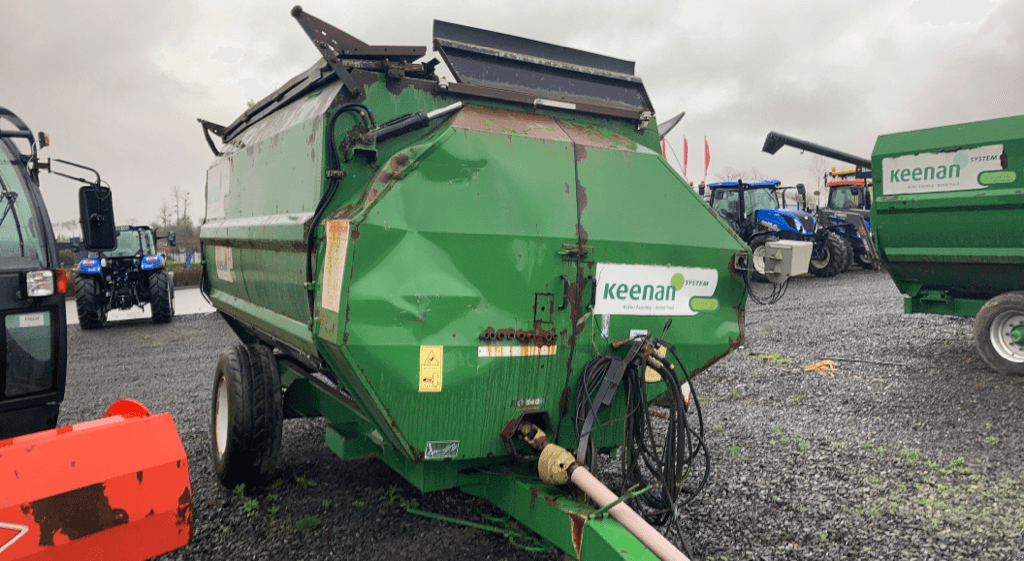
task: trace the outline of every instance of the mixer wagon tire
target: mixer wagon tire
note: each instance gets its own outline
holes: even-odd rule
[[[266,482],[275,469],[281,446],[283,418],[281,384],[276,361],[270,348],[263,345],[235,345],[224,350],[218,360],[214,381],[211,422],[212,450],[215,470],[222,483],[230,489],[241,483],[258,485]]]
[[[80,328],[84,330],[94,329],[100,327],[106,319],[102,307],[102,291],[98,279],[84,275],[77,275],[75,279],[75,296]]]
[[[822,247],[816,249],[809,263],[809,271],[819,277],[830,277],[838,275],[842,270],[847,255],[845,249],[845,244],[838,236],[833,233],[829,233]]]
[[[751,279],[761,282],[768,282],[768,278],[765,274],[765,265],[764,263],[766,250],[765,246],[768,242],[777,240],[778,239],[770,236],[761,235],[753,237],[748,244],[751,250],[750,267],[750,275]]]
[[[1014,291],[1001,294],[989,300],[982,306],[975,319],[974,336],[979,352],[986,363],[995,370],[1003,374],[1024,375],[1024,291]]]
[[[173,298],[173,273],[169,273],[164,269],[152,272],[149,281],[149,298],[153,324],[170,323],[174,315]]]

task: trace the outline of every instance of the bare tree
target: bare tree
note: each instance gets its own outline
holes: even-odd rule
[[[814,205],[818,207],[822,206],[822,195],[828,196],[825,190],[825,175],[830,169],[830,164],[828,159],[820,155],[814,155],[811,159],[809,166],[809,170],[814,178],[810,184],[814,186],[816,190],[812,191]]]
[[[714,178],[720,181],[733,181],[747,178],[747,172],[730,167],[725,167],[716,172]]]
[[[167,229],[171,223],[171,210],[166,198],[163,198],[161,202],[158,213],[157,222],[162,229]]]
[[[79,236],[80,234],[78,226],[79,225],[78,220],[72,219],[53,224],[55,227],[55,237],[59,240],[64,241],[68,240],[72,237]]]
[[[716,172],[715,177],[718,181],[733,181],[737,180],[752,181],[769,179],[771,178],[761,172],[755,167],[748,170],[740,170],[731,167],[727,167]]]
[[[760,171],[757,167],[753,167],[750,171],[746,172],[746,176],[743,178],[752,181],[764,180],[773,179]]]

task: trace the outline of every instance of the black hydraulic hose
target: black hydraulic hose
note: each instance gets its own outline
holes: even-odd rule
[[[310,224],[309,230],[306,237],[306,273],[307,295],[311,321],[315,315],[315,291],[313,287],[313,269],[312,258],[315,235],[319,222],[328,204],[332,200],[341,178],[329,176],[328,186],[318,203]],[[337,120],[342,114],[355,110],[369,128],[375,128],[375,123],[371,111],[364,105],[356,103],[349,103],[338,108],[329,121],[326,132],[328,145],[328,172],[338,170],[339,162],[335,146],[334,131]]]

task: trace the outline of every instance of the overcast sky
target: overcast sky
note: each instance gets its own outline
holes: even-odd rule
[[[703,179],[703,138],[710,144],[709,182],[725,168],[756,170],[787,183],[813,183],[811,156],[786,147],[774,157],[760,152],[766,134],[772,130],[869,158],[877,135],[1024,113],[1024,0],[706,1],[515,1],[459,2],[377,0],[366,1],[303,1],[304,10],[371,44],[430,46],[433,18],[633,60],[660,118],[687,112],[668,140],[682,161],[684,134],[691,145],[687,177],[696,183]],[[21,116],[34,131],[45,130],[52,140],[43,157],[68,159],[96,168],[113,189],[117,221],[155,222],[160,203],[175,185],[192,194],[191,217],[202,218],[206,170],[213,158],[196,117],[227,125],[245,109],[247,100],[261,98],[317,60],[318,53],[289,13],[294,1],[166,1],[1,0],[0,7],[0,104]],[[43,175],[42,188],[54,223],[77,218],[77,184],[53,175]]]

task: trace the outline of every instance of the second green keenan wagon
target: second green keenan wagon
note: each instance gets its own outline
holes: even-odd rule
[[[766,137],[764,151],[774,153],[785,144],[856,165],[855,177],[872,179],[871,227],[878,256],[905,298],[906,313],[927,313],[975,317],[974,339],[980,355],[989,366],[1002,373],[1024,375],[1024,114],[879,136],[869,160],[773,132]]]
[[[368,45],[296,8],[292,12],[323,58],[226,126],[201,122],[215,159],[207,174],[207,216],[201,232],[206,270],[204,290],[241,340],[218,361],[211,416],[213,453],[218,475],[226,485],[259,480],[272,472],[280,452],[282,417],[322,416],[328,418],[327,443],[342,458],[374,454],[423,492],[455,488],[487,498],[576,559],[683,558],[650,524],[663,525],[701,488],[709,468],[698,404],[688,380],[742,344],[747,247],[659,155],[655,113],[632,62],[445,22],[434,22],[436,59],[422,47]],[[624,503],[610,497],[589,471],[599,453],[625,458]],[[650,407],[668,419],[657,442],[649,442]],[[594,499],[573,495],[574,485]]]

